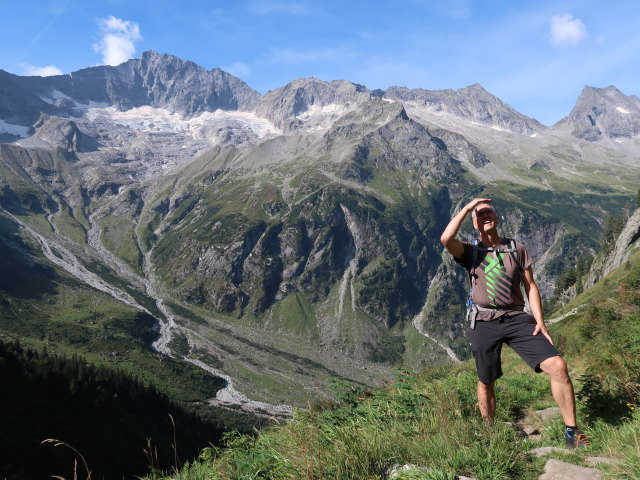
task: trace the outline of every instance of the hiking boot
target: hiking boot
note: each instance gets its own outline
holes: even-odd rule
[[[573,435],[565,434],[566,447],[570,449],[579,448],[589,445],[589,440],[588,436],[581,431],[577,429]]]

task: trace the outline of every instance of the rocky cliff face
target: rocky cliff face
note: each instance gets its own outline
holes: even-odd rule
[[[55,114],[60,110],[55,106],[39,97],[38,91],[34,86],[34,82],[7,72],[0,70],[0,119],[7,123],[29,127],[39,118],[42,113],[49,114]],[[12,135],[13,138],[2,139],[4,141],[11,141],[16,139],[19,135]]]
[[[92,137],[81,131],[76,122],[68,119],[57,117],[51,117],[44,115],[33,125],[34,134],[30,137],[31,145],[46,148],[59,148],[71,152],[79,152],[83,153],[95,151],[99,148],[99,143]]]
[[[586,286],[590,287],[606,276],[612,271],[627,261],[635,249],[640,248],[639,238],[640,240],[640,209],[637,209],[627,222],[623,230],[618,237],[613,250],[607,255],[596,259],[590,270]]]

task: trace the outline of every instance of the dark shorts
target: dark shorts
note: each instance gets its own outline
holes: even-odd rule
[[[479,380],[484,383],[490,383],[502,376],[501,359],[501,346],[505,343],[515,350],[518,354],[532,369],[538,373],[542,371],[538,365],[548,358],[559,355],[559,353],[551,343],[542,334],[532,335],[535,328],[535,321],[533,317],[525,312],[511,317],[500,317],[491,321],[477,321],[475,329],[468,328],[467,336],[476,361],[477,372]]]

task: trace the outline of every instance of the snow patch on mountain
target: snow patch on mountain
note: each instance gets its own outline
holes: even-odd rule
[[[94,108],[104,108],[109,107],[109,103],[103,102],[90,101],[87,103],[80,103],[68,95],[58,90],[52,90],[48,96],[41,96],[38,98],[51,105],[61,106],[66,104],[75,114],[79,113],[80,114],[85,111]]]
[[[331,103],[333,104],[322,105],[314,104],[309,106],[306,111],[300,114],[296,115],[296,118],[304,123],[307,131],[318,131],[327,129],[339,118],[352,110],[351,105]]]
[[[72,98],[58,90],[54,90],[50,92],[50,96],[39,96],[43,101],[49,104],[55,104],[60,101],[68,101],[76,103]]]
[[[5,133],[12,135],[18,136],[22,138],[27,138],[28,134],[29,127],[22,126],[8,123],[1,119],[0,120],[0,134]]]
[[[267,120],[248,112],[215,110],[215,112],[205,112],[189,119],[183,119],[179,113],[172,113],[167,109],[148,106],[143,106],[124,111],[120,111],[113,107],[88,109],[85,115],[88,120],[93,121],[100,119],[117,125],[139,130],[148,133],[173,133],[191,136],[195,139],[212,140],[212,133],[221,128],[231,128],[249,131],[259,139],[281,134],[280,130],[274,126]]]

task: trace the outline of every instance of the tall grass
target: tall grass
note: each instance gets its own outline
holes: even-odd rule
[[[593,448],[601,455],[613,459],[613,463],[606,463],[598,466],[602,471],[604,479],[613,479],[636,480],[640,477],[640,414],[636,411],[632,411],[629,417],[619,425],[613,425],[601,420],[594,422],[591,426]]]
[[[82,463],[83,467],[86,474],[86,480],[91,480],[92,476],[92,473],[86,460],[80,451],[79,451],[74,447],[67,443],[57,439],[46,439],[41,442],[43,444],[49,444],[54,447],[58,447],[62,446],[70,450],[74,453],[77,458],[74,458],[73,476],[73,480],[78,480],[78,458]],[[64,480],[64,477],[53,475],[52,478],[60,479]]]
[[[432,369],[419,374],[402,373],[394,384],[376,391],[351,389],[340,391],[337,402],[327,402],[309,405],[308,409],[297,412],[294,421],[261,431],[256,437],[228,434],[225,448],[205,448],[198,462],[186,466],[173,479],[323,479],[330,478],[350,480],[385,478],[394,466],[412,464],[421,468],[399,473],[399,478],[449,478],[462,474],[484,479],[536,478],[530,472],[536,461],[525,452],[532,446],[522,440],[517,430],[502,421],[519,413],[519,406],[534,400],[545,401],[548,396],[548,382],[528,373],[528,388],[522,390],[520,374],[514,375],[518,380],[512,386],[508,380],[500,391],[502,412],[500,421],[489,427],[483,423],[476,407],[475,396],[476,377],[470,365]]]

